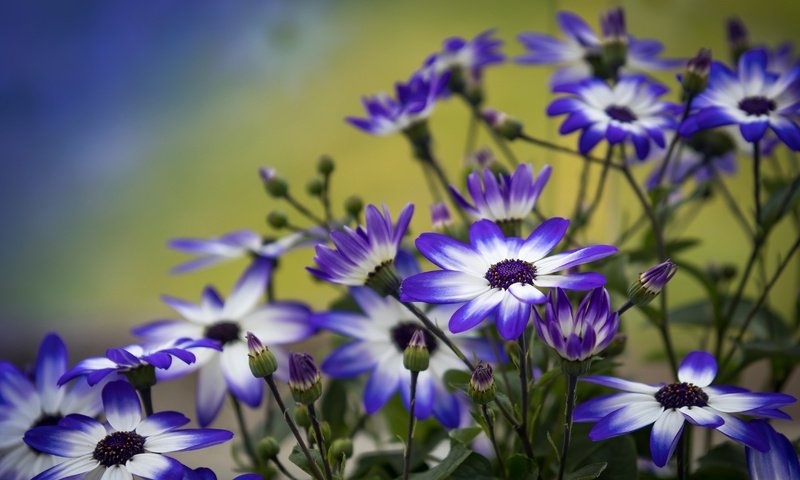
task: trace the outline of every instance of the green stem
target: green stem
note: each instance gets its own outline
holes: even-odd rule
[[[274,457],[271,459],[276,466],[279,470],[282,473],[291,480],[297,480],[297,478],[289,472],[283,464],[278,458],[279,457]]]
[[[591,163],[595,163],[603,166],[606,163],[604,159],[584,154],[577,150],[554,143],[532,137],[524,133],[522,133],[518,138],[528,143],[546,148],[551,150],[569,154],[573,156],[579,157]],[[612,163],[611,168],[617,169],[620,167]]]
[[[253,444],[246,426],[243,413],[240,402],[235,396],[231,395],[230,397],[234,406],[234,410],[237,420],[239,429],[241,433],[244,447],[247,454],[250,458],[253,466],[257,466],[260,465],[260,461]]]
[[[300,213],[313,222],[323,227],[324,228],[329,229],[330,227],[324,220],[316,215],[303,205],[288,192],[287,191],[283,198],[291,205]]]
[[[563,437],[559,469],[558,480],[563,480],[566,466],[571,439],[571,434],[573,422],[573,414],[576,401],[576,397],[578,376],[571,374],[566,374],[567,384],[565,403],[564,433]]]
[[[143,387],[138,390],[144,406],[145,412],[148,417],[153,415],[154,411],[153,406],[151,388],[149,387]]]
[[[659,169],[655,180],[655,184],[657,187],[661,185],[664,175],[667,170],[675,148],[681,140],[681,136],[676,132],[671,141],[666,154]],[[692,102],[694,97],[690,95],[685,103],[684,107],[679,125],[681,125],[686,119],[690,111]]]
[[[612,156],[615,149],[612,145],[609,145],[595,192],[594,197],[589,206],[586,212],[581,212],[581,215],[577,218],[575,223],[571,230],[570,234],[574,236],[580,229],[589,224],[592,215],[596,211],[603,194],[605,190],[605,186],[609,171],[612,164]]]
[[[761,162],[760,159],[761,155],[760,148],[760,142],[755,142],[753,145],[753,172],[754,189],[755,215],[755,221],[756,229],[758,232],[762,218],[761,214],[760,187],[761,182],[760,173],[760,166]]]
[[[325,214],[326,225],[333,225],[333,215],[330,200],[330,182],[331,174],[329,173],[324,175],[323,182],[323,188],[321,198]]]
[[[333,480],[333,474],[328,460],[326,443],[323,436],[313,403],[307,404],[307,406],[314,431],[316,439],[317,446],[320,452],[326,476],[329,480]]]
[[[486,404],[481,404],[481,411],[484,419],[487,425],[488,433],[491,442],[498,462],[498,465],[504,478],[508,478],[508,474],[506,468],[505,463],[497,442],[493,423]]]
[[[677,451],[677,474],[678,480],[686,480],[687,476],[687,437],[690,433],[690,428],[687,426],[680,438],[676,449]]]
[[[464,154],[464,159],[468,158],[469,155],[473,153],[475,146],[475,142],[477,131],[478,122],[478,118],[474,113],[470,117],[468,126],[467,135],[465,143]]]
[[[634,305],[629,299],[616,313],[620,316],[628,310],[634,306]]]
[[[410,406],[406,448],[404,453],[403,476],[403,480],[408,480],[409,476],[411,458],[411,454],[413,442],[413,437],[415,422],[415,415],[414,415],[416,399],[416,389],[418,376],[419,372],[415,371],[411,371],[410,394]]]
[[[528,392],[528,381],[527,348],[527,343],[525,339],[525,332],[523,331],[522,335],[519,337],[518,342],[520,348],[519,355],[519,373],[521,393],[521,434],[528,438]]]

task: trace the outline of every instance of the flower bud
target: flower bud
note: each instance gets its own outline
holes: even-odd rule
[[[254,377],[259,378],[265,378],[271,376],[277,369],[277,361],[273,353],[252,333],[248,332],[246,336],[248,348],[248,356],[250,369]]]
[[[451,226],[453,224],[450,212],[447,206],[444,202],[439,202],[434,204],[430,208],[431,212],[432,226],[435,230],[442,231]]]
[[[360,215],[363,210],[364,206],[363,202],[361,198],[357,196],[350,196],[345,202],[344,206],[347,213],[354,218],[356,218]]]
[[[296,403],[294,411],[294,417],[297,425],[303,428],[310,428],[312,424],[311,423],[310,415],[308,409],[306,405],[301,403]]]
[[[317,164],[317,171],[321,174],[326,176],[331,174],[335,168],[335,164],[332,158],[324,154],[319,160]]]
[[[277,177],[277,173],[276,169],[268,167],[261,167],[259,170],[259,174],[261,178],[263,183],[265,184]]]
[[[481,113],[484,120],[492,129],[500,135],[508,140],[513,140],[521,136],[523,129],[523,125],[520,121],[513,119],[503,112],[498,111],[490,108],[484,108]]]
[[[265,188],[269,195],[275,198],[281,198],[286,196],[288,192],[288,185],[286,181],[276,176],[273,169],[272,174],[266,175],[262,174],[262,178],[264,181]]]
[[[296,402],[307,405],[311,404],[321,397],[322,389],[320,372],[316,365],[312,356],[305,353],[292,353],[289,362],[289,386],[292,394]]]
[[[330,444],[332,437],[332,432],[331,427],[329,422],[325,421],[320,421],[319,424],[323,439],[326,444]]]
[[[475,167],[481,169],[487,168],[491,168],[497,161],[494,155],[490,149],[486,147],[484,147],[477,150],[471,154],[467,160],[470,167]]]
[[[746,51],[750,49],[749,35],[745,26],[739,17],[732,17],[727,20],[726,31],[729,45],[734,65],[738,62],[739,57]]]
[[[602,47],[602,59],[610,78],[616,78],[619,68],[626,64],[628,37],[625,21],[624,9],[617,7],[609,10],[605,15],[601,16],[601,28],[603,36]]]
[[[484,405],[494,400],[496,392],[496,386],[491,365],[481,361],[475,368],[470,379],[468,387],[468,392],[473,401],[478,404]]]
[[[711,62],[712,59],[710,50],[704,48],[699,50],[697,54],[688,61],[686,70],[681,80],[685,99],[696,96],[704,91],[707,85]]]
[[[314,196],[320,196],[324,189],[323,182],[318,179],[313,179],[308,182],[306,189],[309,195]]]
[[[280,212],[274,211],[267,214],[267,223],[273,228],[279,230],[285,228],[288,224],[288,220],[286,215]]]
[[[404,351],[403,358],[404,367],[408,370],[414,372],[418,372],[427,370],[429,365],[429,353],[425,337],[425,332],[421,329],[417,329],[412,336]]]
[[[638,306],[643,306],[649,304],[653,299],[659,295],[664,287],[674,275],[678,267],[670,260],[668,259],[663,262],[650,268],[646,271],[640,274],[639,279],[630,286],[628,290],[628,297],[631,302]]]
[[[280,446],[278,441],[273,437],[269,436],[261,439],[258,443],[256,448],[258,456],[263,459],[268,460],[276,457],[280,451]]]
[[[353,442],[349,439],[340,438],[340,439],[334,440],[329,449],[328,455],[330,463],[337,463],[342,461],[342,457],[349,458],[353,455]]]

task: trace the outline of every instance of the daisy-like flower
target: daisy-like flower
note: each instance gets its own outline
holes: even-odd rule
[[[413,75],[407,83],[397,82],[396,87],[396,99],[384,93],[371,97],[364,97],[362,101],[368,116],[367,118],[351,117],[346,118],[347,122],[369,134],[381,136],[406,131],[415,126],[426,121],[433,111],[436,103],[443,93],[449,80],[449,75],[435,75],[426,70],[421,70]]]
[[[360,226],[355,230],[345,226],[342,230],[331,232],[331,239],[335,248],[317,244],[315,258],[318,268],[307,267],[308,271],[320,278],[332,283],[355,286],[379,286],[374,283],[383,281],[383,272],[388,272],[397,254],[399,246],[411,219],[414,208],[412,204],[407,204],[400,213],[396,226],[392,221],[388,209],[384,204],[382,213],[373,205],[368,205],[365,213],[366,226]]]
[[[194,351],[197,362],[190,366],[174,364],[167,370],[157,372],[161,379],[184,373],[187,368],[200,370],[197,386],[197,414],[200,425],[204,427],[213,421],[222,405],[228,390],[237,398],[251,407],[258,406],[262,398],[263,382],[252,375],[249,366],[246,332],[251,331],[269,345],[278,360],[279,368],[275,375],[282,379],[288,378],[288,354],[279,346],[303,340],[313,334],[315,330],[308,321],[310,310],[304,304],[285,302],[275,302],[259,306],[259,300],[268,282],[269,260],[259,258],[244,273],[227,298],[223,300],[214,288],[208,286],[203,293],[201,303],[197,305],[183,300],[164,296],[163,301],[185,318],[181,320],[161,320],[134,329],[133,333],[150,342],[164,342],[182,338],[215,340],[222,347],[221,351],[205,348]]]
[[[506,238],[500,228],[490,220],[480,220],[471,226],[469,232],[470,244],[465,244],[444,235],[435,233],[423,233],[415,242],[420,253],[443,270],[420,273],[406,278],[402,283],[401,296],[405,301],[418,301],[435,304],[466,303],[454,312],[449,321],[450,332],[457,333],[472,329],[488,316],[494,316],[498,331],[504,339],[515,339],[522,333],[531,315],[531,304],[545,303],[546,297],[538,288],[558,287],[575,290],[588,290],[605,285],[605,277],[598,273],[588,272],[557,275],[556,272],[597,260],[617,252],[617,248],[609,245],[593,245],[548,256],[565,235],[570,221],[562,218],[552,218],[544,222],[525,239],[513,237]]]
[[[684,136],[689,136],[700,130],[726,125],[738,125],[744,139],[751,143],[760,142],[770,128],[791,150],[800,151],[800,128],[794,118],[800,109],[800,65],[781,75],[767,70],[767,53],[763,48],[746,51],[739,59],[738,72],[733,72],[720,62],[714,62],[711,69],[708,86],[704,92],[695,99],[692,105],[695,110],[681,126],[679,133]]]
[[[517,38],[529,52],[515,59],[518,64],[550,64],[560,67],[551,80],[552,87],[584,80],[593,76],[595,67],[602,61],[602,42],[588,24],[576,14],[569,12],[559,12],[557,16],[558,26],[566,39],[562,40],[545,34],[535,33],[520,33]],[[645,71],[672,69],[680,67],[682,60],[671,60],[659,58],[664,46],[660,42],[653,40],[638,40],[627,34],[627,53],[623,70]]]
[[[565,360],[576,362],[587,360],[599,354],[611,343],[619,328],[619,315],[612,310],[609,294],[604,288],[597,288],[588,293],[582,300],[576,312],[574,312],[571,303],[564,290],[558,288],[550,291],[548,301],[545,305],[545,315],[543,319],[534,308],[534,327],[539,337]]]
[[[486,66],[501,63],[506,59],[500,50],[503,41],[494,37],[495,29],[490,29],[479,34],[470,41],[460,37],[452,37],[445,40],[441,51],[430,56],[425,63],[425,67],[430,69],[437,75],[442,75],[449,72],[451,75],[449,84],[451,89],[468,91],[473,88],[479,88],[482,80],[483,70]]]
[[[49,334],[43,340],[40,346],[32,378],[28,376],[7,362],[0,362],[0,478],[7,480],[28,480],[59,462],[58,458],[43,450],[27,446],[23,440],[25,433],[36,426],[54,425],[65,416],[71,414],[80,414],[92,417],[101,412],[100,388],[92,388],[84,382],[68,386],[59,386],[57,382],[67,369],[68,353],[64,343],[56,334]]]
[[[172,365],[173,356],[188,365],[196,362],[196,357],[192,350],[199,348],[209,348],[217,350],[221,350],[220,342],[210,339],[201,339],[193,340],[184,338],[169,341],[154,345],[141,345],[135,344],[120,348],[109,348],[104,357],[93,357],[82,360],[58,379],[58,385],[63,385],[73,379],[81,376],[85,377],[89,385],[95,385],[112,373],[125,375],[133,371],[150,367],[166,370]]]
[[[338,348],[327,357],[321,366],[324,374],[337,378],[349,378],[368,373],[369,377],[364,394],[364,408],[368,414],[374,414],[399,390],[405,406],[409,409],[410,395],[410,376],[402,363],[404,352],[415,331],[422,328],[414,316],[402,305],[391,297],[382,297],[369,288],[353,287],[349,292],[364,313],[333,311],[313,315],[312,322],[321,327],[354,340]],[[443,379],[445,372],[451,369],[464,370],[465,366],[454,353],[428,332],[423,332],[429,355],[429,369],[419,372],[414,415],[421,420],[433,415],[442,425],[455,429],[460,423],[463,406],[454,393],[449,393]],[[471,335],[456,335],[451,339],[468,356],[476,355],[480,358],[492,361],[491,346],[484,340]],[[446,320],[452,311],[439,307],[428,314],[434,322]]]
[[[33,448],[63,458],[62,462],[36,476],[35,480],[83,479],[88,478],[119,479],[141,478],[151,480],[182,480],[186,467],[176,460],[163,454],[204,448],[230,440],[234,434],[226,430],[210,429],[177,429],[190,421],[181,413],[169,411],[160,412],[143,419],[139,399],[133,387],[122,381],[108,383],[103,390],[103,407],[108,423],[104,424],[90,417],[77,414],[68,415],[59,421],[57,425],[43,426],[32,429],[25,436],[25,442]]]
[[[695,425],[715,429],[727,436],[761,452],[768,450],[769,444],[763,432],[733,415],[737,413],[755,416],[786,416],[778,409],[796,401],[794,397],[779,393],[756,393],[734,388],[709,386],[716,376],[718,366],[715,358],[709,353],[697,351],[688,354],[681,363],[678,372],[678,383],[655,385],[649,385],[611,377],[601,376],[582,377],[586,381],[618,389],[624,392],[599,397],[586,402],[576,408],[574,418],[575,422],[598,422],[589,433],[590,438],[595,441],[625,434],[653,424],[649,447],[654,463],[660,467],[666,465],[674,451],[686,420]]]
[[[665,132],[676,128],[676,105],[658,99],[669,90],[664,86],[648,81],[642,76],[622,77],[616,85],[610,86],[604,81],[597,79],[590,79],[574,84],[563,85],[553,89],[557,92],[568,93],[573,96],[559,98],[552,102],[546,110],[549,116],[568,115],[559,130],[561,134],[567,134],[577,130],[583,130],[579,142],[579,151],[587,155],[604,137],[612,146],[629,140],[633,143],[637,156],[641,160],[647,157],[651,147],[651,141],[663,148],[665,144]]]
[[[552,170],[548,164],[540,170],[538,177],[534,175],[533,167],[529,164],[520,164],[512,175],[502,173],[495,175],[490,169],[486,168],[481,172],[475,171],[467,176],[467,187],[474,204],[470,204],[454,187],[450,186],[453,195],[460,205],[476,219],[488,219],[496,222],[501,225],[508,224],[518,225],[530,214],[548,181]]]
[[[752,448],[746,448],[746,460],[751,480],[770,480],[777,479],[796,480],[800,479],[800,460],[797,453],[788,438],[778,432],[764,420],[754,420],[748,423],[750,428],[760,431],[767,441],[769,449],[765,453]]]
[[[256,233],[249,230],[238,230],[218,237],[206,239],[192,238],[180,238],[171,240],[168,244],[170,248],[199,257],[174,267],[170,272],[174,274],[184,273],[213,265],[247,256],[251,256],[275,259],[296,248],[313,245],[326,240],[326,231],[320,227],[312,227],[305,231],[295,232],[275,240],[266,240]]]

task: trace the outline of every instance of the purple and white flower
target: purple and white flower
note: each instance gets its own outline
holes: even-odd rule
[[[264,305],[258,304],[267,284],[270,267],[268,259],[257,259],[244,273],[225,301],[211,286],[204,290],[200,304],[195,304],[168,296],[163,297],[163,301],[182,316],[182,320],[160,320],[134,329],[133,333],[151,342],[164,342],[182,338],[215,340],[222,348],[221,352],[211,349],[197,349],[194,353],[198,361],[190,366],[175,364],[165,371],[157,371],[161,379],[184,373],[186,369],[199,369],[197,388],[197,414],[200,425],[204,427],[213,421],[222,405],[228,390],[237,398],[251,407],[258,406],[262,399],[263,382],[252,375],[249,366],[246,332],[251,331],[268,345],[277,358],[279,366],[276,376],[282,379],[288,378],[288,354],[279,346],[300,341],[312,335],[316,329],[307,321],[311,311],[304,304],[288,302],[274,302]]]
[[[520,33],[517,38],[529,52],[516,58],[515,62],[523,64],[551,64],[560,67],[551,80],[551,85],[555,87],[591,78],[594,74],[593,65],[601,61],[602,51],[602,41],[582,18],[572,12],[558,12],[557,17],[559,27],[565,38],[561,40],[546,34],[534,33]],[[664,46],[656,40],[639,40],[627,35],[627,53],[624,71],[630,70],[639,71],[663,70],[678,68],[683,62],[679,60],[672,60],[659,58]]]
[[[109,348],[104,357],[94,357],[81,360],[71,369],[62,375],[58,381],[59,385],[63,385],[77,377],[85,377],[89,385],[94,386],[112,373],[123,375],[134,370],[151,366],[158,369],[165,370],[172,366],[173,356],[188,365],[195,363],[196,357],[192,350],[200,348],[209,348],[217,350],[222,350],[218,341],[206,338],[194,340],[186,338],[181,338],[153,345],[141,345],[135,344],[120,348]]]
[[[142,420],[141,404],[134,388],[126,382],[116,381],[106,385],[102,392],[103,406],[107,423],[102,423],[88,416],[77,414],[68,415],[59,421],[57,425],[41,426],[28,431],[25,436],[25,442],[33,448],[64,459],[62,462],[35,476],[35,480],[83,479],[87,478],[120,479],[141,478],[151,480],[182,480],[186,467],[176,460],[163,454],[168,453],[200,449],[230,440],[234,434],[226,430],[210,429],[178,429],[190,420],[178,412],[166,411],[156,413]]]
[[[538,177],[534,175],[533,167],[529,164],[520,164],[512,175],[500,173],[496,175],[488,168],[470,173],[467,178],[467,187],[474,204],[470,204],[452,185],[450,189],[458,203],[472,216],[476,219],[488,219],[499,223],[512,222],[519,223],[530,214],[548,181],[552,170],[548,164],[540,170]]]
[[[695,110],[680,127],[679,133],[687,137],[698,131],[724,125],[737,125],[746,141],[753,143],[760,142],[768,130],[772,130],[782,142],[795,151],[800,150],[800,127],[796,122],[795,117],[800,110],[800,65],[786,73],[778,74],[767,70],[767,53],[763,48],[746,51],[739,59],[738,71],[734,72],[720,62],[713,62],[708,85],[705,91],[695,99],[692,105]]]
[[[9,363],[0,361],[0,478],[7,480],[28,480],[58,463],[59,459],[48,452],[27,446],[23,440],[27,431],[38,426],[54,425],[66,415],[80,414],[92,417],[98,415],[102,408],[100,400],[100,388],[92,388],[84,382],[68,386],[58,386],[58,380],[68,368],[68,353],[64,342],[56,334],[48,334],[40,345],[32,378],[25,374]]]
[[[605,376],[582,377],[585,381],[618,389],[624,392],[599,397],[586,402],[576,408],[574,418],[575,422],[598,422],[588,434],[592,440],[597,441],[625,434],[653,424],[650,442],[651,454],[656,465],[663,467],[673,454],[686,420],[695,425],[715,429],[732,439],[764,453],[769,447],[768,440],[761,430],[743,421],[733,414],[744,414],[752,416],[785,417],[784,413],[777,409],[796,401],[794,397],[779,393],[757,393],[735,388],[709,386],[716,376],[718,366],[715,358],[710,353],[695,351],[685,357],[678,370],[678,383],[651,385]]]
[[[192,238],[180,238],[171,240],[168,244],[170,248],[199,257],[174,267],[170,272],[174,274],[184,273],[213,265],[247,256],[251,256],[276,259],[293,249],[313,245],[327,240],[327,232],[321,227],[312,227],[304,231],[292,233],[274,240],[266,240],[256,233],[249,230],[238,230],[218,237],[206,239]]]
[[[796,451],[789,439],[775,430],[770,424],[762,420],[753,420],[748,424],[751,429],[760,431],[763,436],[767,440],[768,450],[764,452],[751,448],[746,448],[746,460],[751,480],[771,480],[775,479],[800,480],[800,460]]]
[[[381,136],[404,131],[418,124],[426,121],[433,111],[437,101],[446,91],[446,86],[449,80],[449,75],[438,75],[432,74],[426,70],[422,70],[415,73],[407,83],[397,82],[396,87],[396,99],[384,93],[370,97],[364,97],[362,101],[368,116],[367,118],[353,117],[347,117],[346,121],[356,127],[370,134]]]
[[[413,204],[407,204],[400,213],[396,226],[392,221],[388,208],[384,204],[382,213],[373,204],[366,207],[366,226],[359,226],[354,230],[346,226],[342,229],[331,233],[331,239],[335,248],[317,244],[315,258],[318,268],[307,267],[307,270],[319,278],[332,283],[355,286],[367,285],[385,266],[391,265],[395,258],[401,241],[411,220],[414,208]]]
[[[579,151],[587,155],[604,137],[611,146],[631,140],[639,160],[646,158],[651,148],[651,141],[663,148],[665,144],[665,132],[676,128],[676,105],[658,99],[668,91],[666,87],[647,80],[641,76],[622,77],[613,87],[598,79],[590,79],[574,84],[561,85],[553,90],[557,92],[572,94],[571,96],[559,98],[552,102],[547,109],[547,115],[554,116],[567,114],[567,118],[561,126],[559,132],[564,135],[577,130],[582,130],[579,142]]]
[[[435,75],[440,76],[449,72],[465,82],[468,87],[480,86],[482,80],[483,70],[486,66],[501,63],[506,59],[499,49],[504,44],[502,40],[494,37],[495,29],[490,29],[479,34],[470,40],[459,37],[452,37],[445,40],[441,51],[430,56],[425,63],[425,67],[431,70]]]
[[[368,414],[375,414],[399,389],[404,404],[409,408],[410,394],[410,375],[403,365],[403,353],[415,331],[422,328],[416,319],[405,307],[392,297],[382,297],[369,288],[353,287],[349,292],[364,313],[336,311],[315,314],[311,320],[320,327],[354,340],[334,350],[321,365],[324,374],[337,378],[351,378],[365,373],[369,374],[364,394],[364,408]],[[451,369],[464,370],[465,366],[455,354],[429,333],[425,332],[425,340],[430,357],[428,370],[419,372],[416,397],[415,416],[422,420],[432,415],[446,428],[456,428],[460,424],[463,405],[454,393],[449,393],[443,379],[446,371]],[[483,359],[492,360],[491,346],[483,339],[467,334],[451,336],[453,342],[471,358],[473,354]],[[427,313],[433,322],[446,321],[453,308],[439,307]]]
[[[545,314],[543,319],[534,308],[534,327],[539,337],[548,345],[556,351],[561,358],[573,362],[586,360],[599,354],[611,343],[619,328],[619,315],[611,309],[610,297],[605,288],[597,288],[589,292],[582,300],[576,312],[574,312],[570,300],[561,288],[549,291],[548,301],[545,305]]]
[[[488,220],[476,221],[469,229],[470,244],[465,244],[439,233],[423,233],[415,242],[420,253],[443,270],[425,272],[405,278],[402,285],[401,298],[406,301],[418,301],[435,304],[466,303],[454,312],[449,321],[450,332],[457,333],[472,329],[488,316],[494,316],[499,334],[506,339],[515,339],[522,333],[530,318],[532,304],[544,303],[547,297],[538,289],[559,287],[574,290],[588,290],[605,285],[605,276],[592,272],[557,274],[554,273],[603,258],[617,252],[617,248],[609,245],[593,245],[548,256],[565,235],[570,221],[562,218],[552,218],[544,222],[525,239],[506,237],[496,224]]]

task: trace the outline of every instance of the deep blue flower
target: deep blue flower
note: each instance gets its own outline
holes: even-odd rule
[[[539,337],[565,360],[574,361],[583,361],[599,354],[610,344],[619,328],[619,315],[612,310],[608,293],[604,288],[597,288],[589,292],[582,300],[576,312],[574,312],[571,303],[564,290],[558,288],[549,292],[548,301],[545,305],[545,314],[543,319],[534,308],[534,326]]]
[[[519,64],[552,64],[560,67],[551,80],[551,85],[555,87],[560,85],[578,82],[593,76],[593,62],[598,62],[602,54],[602,42],[587,23],[576,14],[569,12],[558,12],[557,17],[559,27],[566,39],[562,40],[545,34],[535,33],[522,33],[517,37],[529,52],[514,59]],[[681,66],[682,60],[671,60],[658,58],[664,48],[660,42],[653,40],[638,40],[627,34],[627,56],[624,70],[645,71],[671,69]]]
[[[470,40],[459,37],[452,37],[445,40],[441,51],[430,56],[423,65],[439,76],[450,73],[463,80],[468,88],[480,86],[482,80],[483,70],[486,66],[501,63],[506,59],[500,50],[503,41],[494,37],[495,29],[490,29],[479,34]]]
[[[252,375],[249,365],[246,332],[252,332],[267,344],[278,359],[279,368],[275,375],[282,379],[288,378],[288,354],[280,346],[302,340],[313,334],[315,330],[307,321],[311,311],[303,304],[287,302],[274,302],[264,305],[258,304],[268,281],[269,261],[265,259],[258,259],[246,270],[233,289],[227,299],[223,300],[214,288],[208,286],[203,293],[201,303],[195,304],[171,297],[163,297],[164,301],[184,318],[180,320],[161,320],[134,329],[133,333],[150,342],[164,342],[182,338],[215,340],[223,347],[221,352],[211,349],[197,349],[194,353],[198,361],[190,366],[175,363],[165,371],[158,370],[159,378],[170,378],[190,370],[199,369],[197,393],[197,414],[200,425],[205,426],[213,421],[222,405],[228,390],[241,401],[254,408],[261,402],[264,382]]]
[[[559,98],[552,102],[546,111],[549,116],[568,115],[559,130],[561,134],[567,134],[577,130],[583,130],[579,142],[580,153],[587,154],[604,138],[612,145],[628,141],[633,143],[637,156],[640,160],[647,157],[651,148],[651,141],[663,148],[665,144],[665,132],[676,128],[676,105],[658,99],[668,90],[664,86],[648,81],[642,76],[622,77],[614,86],[610,86],[604,81],[597,79],[585,80],[579,83],[565,85],[555,88],[556,92],[568,93],[572,96]]]
[[[470,244],[465,244],[439,233],[423,233],[415,242],[421,254],[442,269],[410,276],[403,281],[401,295],[404,300],[441,304],[467,302],[456,311],[449,320],[450,332],[457,333],[472,329],[488,316],[494,316],[499,333],[505,339],[515,339],[522,333],[531,315],[531,304],[545,303],[546,297],[538,288],[561,288],[579,290],[587,290],[605,285],[605,277],[598,273],[588,272],[557,275],[553,273],[603,258],[616,252],[618,248],[608,245],[589,246],[548,256],[565,235],[569,221],[562,218],[552,218],[544,222],[525,239],[506,237],[496,224],[488,220],[480,220],[471,226],[469,232]]]
[[[95,385],[112,373],[124,374],[142,367],[152,366],[159,369],[166,370],[172,365],[173,356],[188,365],[192,364],[197,360],[193,350],[199,348],[209,348],[217,350],[221,350],[220,342],[210,339],[195,339],[181,338],[154,345],[141,345],[135,344],[120,348],[109,348],[104,357],[92,357],[80,361],[71,369],[62,375],[58,381],[60,386],[77,377],[85,376],[89,385]]]
[[[363,287],[353,287],[349,291],[363,313],[336,311],[315,314],[311,320],[318,326],[354,340],[334,350],[320,366],[325,374],[337,378],[349,378],[364,374],[369,374],[364,394],[364,409],[369,414],[374,414],[393,396],[399,391],[407,409],[410,401],[410,375],[403,365],[403,353],[414,332],[421,327],[415,317],[402,305],[392,297],[382,297],[370,289]],[[465,366],[454,353],[426,331],[425,339],[430,357],[428,370],[419,372],[416,401],[415,416],[422,420],[432,415],[447,428],[456,428],[460,425],[465,408],[454,393],[449,392],[444,381],[445,372],[452,369],[465,370]],[[473,354],[485,360],[494,360],[490,346],[484,339],[468,333],[451,336],[452,341],[471,358]],[[433,309],[427,314],[435,323],[446,321],[455,307],[445,306]]]
[[[738,125],[744,139],[751,143],[760,142],[770,128],[780,140],[795,151],[800,150],[800,128],[793,117],[800,111],[800,66],[793,68],[787,73],[779,74],[767,70],[767,51],[760,49],[746,51],[739,59],[738,72],[733,72],[720,62],[714,62],[711,69],[708,86],[704,92],[695,99],[692,105],[695,110],[681,126],[679,133],[684,136],[689,136],[700,130],[726,125]]]
[[[467,176],[467,187],[474,204],[470,204],[454,187],[450,186],[453,195],[461,206],[476,219],[488,219],[499,223],[506,222],[519,222],[524,219],[530,214],[548,181],[552,170],[548,164],[540,170],[538,177],[534,175],[533,167],[529,164],[520,164],[512,175],[500,173],[496,175],[489,169],[477,170]]]
[[[163,454],[204,448],[230,440],[234,434],[226,430],[208,429],[177,429],[190,421],[179,412],[166,411],[156,413],[142,420],[141,404],[134,388],[126,382],[116,381],[106,385],[102,392],[103,404],[107,425],[85,415],[71,414],[60,420],[57,425],[41,426],[30,430],[25,436],[25,442],[33,448],[63,458],[62,462],[36,476],[34,480],[49,480],[93,478],[129,478],[133,475],[150,480],[182,480],[186,467],[176,460]]]
[[[364,97],[362,101],[368,116],[367,118],[347,117],[349,123],[366,132],[375,135],[386,135],[406,130],[426,120],[432,112],[438,99],[446,92],[445,88],[449,79],[449,75],[438,75],[432,74],[427,70],[421,70],[413,75],[407,83],[397,82],[396,87],[396,99],[384,93],[371,97]]]
[[[762,420],[753,420],[748,424],[751,429],[758,430],[766,438],[769,449],[764,452],[751,448],[746,448],[746,459],[751,480],[772,480],[777,479],[800,480],[800,461],[797,453],[789,439],[775,430],[770,424]]]
[[[412,204],[407,204],[400,213],[396,225],[393,223],[387,207],[383,205],[383,213],[373,205],[368,205],[366,209],[366,226],[360,226],[355,230],[345,226],[342,230],[331,232],[331,239],[335,248],[317,244],[315,258],[318,268],[306,267],[310,272],[322,279],[332,283],[356,286],[362,286],[377,275],[382,268],[392,264],[397,254],[398,248],[411,219],[414,208]]]
[[[0,361],[0,478],[7,480],[28,480],[57,463],[59,459],[44,451],[31,448],[22,440],[27,431],[38,426],[55,424],[63,417],[70,414],[80,414],[92,417],[98,415],[102,408],[100,400],[100,388],[92,388],[84,382],[68,386],[58,386],[58,380],[68,368],[68,353],[64,342],[56,334],[49,334],[41,341],[32,378],[25,374],[9,363]]]
[[[654,385],[644,384],[611,377],[599,376],[582,377],[586,381],[618,389],[624,392],[599,397],[586,402],[576,408],[574,418],[575,422],[598,422],[588,434],[592,440],[597,441],[625,434],[653,424],[650,440],[650,448],[654,463],[662,468],[667,463],[674,451],[686,420],[692,424],[715,429],[732,439],[763,452],[768,449],[769,443],[763,432],[733,415],[735,413],[757,416],[785,418],[785,414],[778,409],[796,401],[794,397],[779,393],[755,393],[736,388],[710,386],[717,373],[717,360],[709,353],[696,351],[688,354],[681,363],[678,373],[678,383]]]

